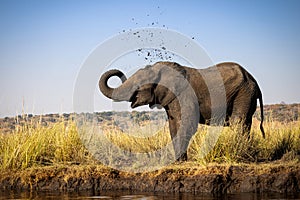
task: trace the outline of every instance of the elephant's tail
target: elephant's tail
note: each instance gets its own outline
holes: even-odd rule
[[[262,133],[263,138],[265,138],[265,132],[263,126],[264,115],[263,106],[263,102],[261,90],[258,88],[259,94],[258,92],[258,97],[260,104],[261,121],[260,125],[260,129]]]

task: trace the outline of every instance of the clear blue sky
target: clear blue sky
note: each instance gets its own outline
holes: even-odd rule
[[[282,101],[289,103],[300,102],[300,94],[299,90],[300,82],[300,1],[273,1],[233,1],[158,1],[154,0],[138,1],[77,1],[69,0],[30,1],[0,0],[0,116],[12,116],[21,113],[23,99],[25,104],[24,110],[28,113],[41,114],[63,112],[72,112],[72,101],[73,89],[77,74],[84,60],[95,47],[108,38],[125,30],[150,26],[172,29],[194,38],[208,53],[214,62],[233,61],[240,63],[257,79],[263,92],[264,100],[266,104],[278,103]]]

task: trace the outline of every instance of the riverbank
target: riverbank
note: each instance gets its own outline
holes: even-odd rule
[[[153,172],[137,173],[133,173],[123,172],[100,165],[72,165],[68,166],[64,165],[37,167],[33,167],[22,170],[6,170],[0,172],[0,190],[6,190],[59,191],[84,191],[88,190],[97,191],[117,191],[122,190],[128,191],[151,192],[163,192],[174,193],[189,192],[195,194],[203,193],[220,194],[229,194],[250,192],[257,193],[274,192],[287,194],[292,193],[296,194],[300,192],[300,167],[299,163],[287,162],[277,162],[261,164],[240,164],[234,165],[210,164],[205,166],[191,162],[175,164]]]
[[[203,193],[216,194],[257,193],[274,192],[284,194],[296,194],[300,192],[300,121],[298,117],[299,104],[291,106],[289,110],[279,106],[277,110],[270,110],[269,115],[264,124],[267,139],[263,139],[259,127],[260,121],[254,117],[250,140],[240,133],[241,128],[239,124],[235,124],[222,130],[216,143],[209,153],[203,156],[203,148],[208,131],[208,126],[199,125],[197,133],[193,136],[188,149],[189,162],[169,165],[152,172],[150,166],[158,166],[164,158],[168,159],[169,153],[157,155],[157,159],[150,163],[140,158],[139,162],[133,164],[129,161],[136,159],[139,153],[150,153],[166,147],[171,141],[166,123],[155,134],[148,134],[147,130],[157,130],[150,126],[161,119],[163,113],[131,112],[112,112],[85,114],[86,119],[93,119],[93,123],[103,131],[101,135],[93,135],[87,139],[78,130],[78,123],[75,119],[80,119],[81,115],[73,114],[51,114],[40,116],[26,115],[0,119],[0,191],[51,191],[71,192],[84,191],[93,191],[97,193],[105,191],[118,191],[180,193],[186,192],[196,194]],[[107,141],[121,148],[115,149],[100,142]],[[292,118],[281,119],[282,114],[291,113]],[[128,172],[115,170],[101,164],[109,165]],[[140,170],[145,164],[150,169]],[[94,149],[98,151],[89,151]]]

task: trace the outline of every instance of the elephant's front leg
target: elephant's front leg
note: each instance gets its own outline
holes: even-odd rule
[[[173,145],[175,154],[175,157],[177,161],[186,161],[187,159],[187,147],[182,147],[181,143],[181,138],[177,137],[176,137],[180,126],[180,122],[181,120],[179,116],[173,116],[173,114],[168,114],[169,122],[169,129]],[[175,112],[172,109],[171,113]]]
[[[181,107],[180,106],[178,101],[175,101],[170,104],[166,110],[168,115],[169,124],[169,128],[173,145],[175,154],[175,157],[177,161],[186,161],[187,159],[187,151],[189,143],[192,137],[196,131],[197,129],[198,122],[197,113],[198,111],[189,106],[189,110],[186,110],[185,106]]]

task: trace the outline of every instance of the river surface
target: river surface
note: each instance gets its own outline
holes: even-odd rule
[[[175,200],[206,200],[229,199],[236,200],[240,199],[245,200],[271,199],[300,199],[300,195],[298,194],[291,195],[275,194],[267,193],[269,194],[261,194],[247,193],[231,195],[219,196],[215,196],[207,194],[201,194],[195,195],[187,193],[176,194],[160,193],[148,193],[138,192],[134,193],[130,192],[103,192],[95,194],[94,192],[70,192],[66,193],[56,192],[27,192],[5,191],[0,191],[0,200],[9,199],[28,200],[26,199],[45,200],[54,200],[58,199],[67,200],[95,199],[108,200],[112,199],[121,200],[154,200],[158,199]]]

